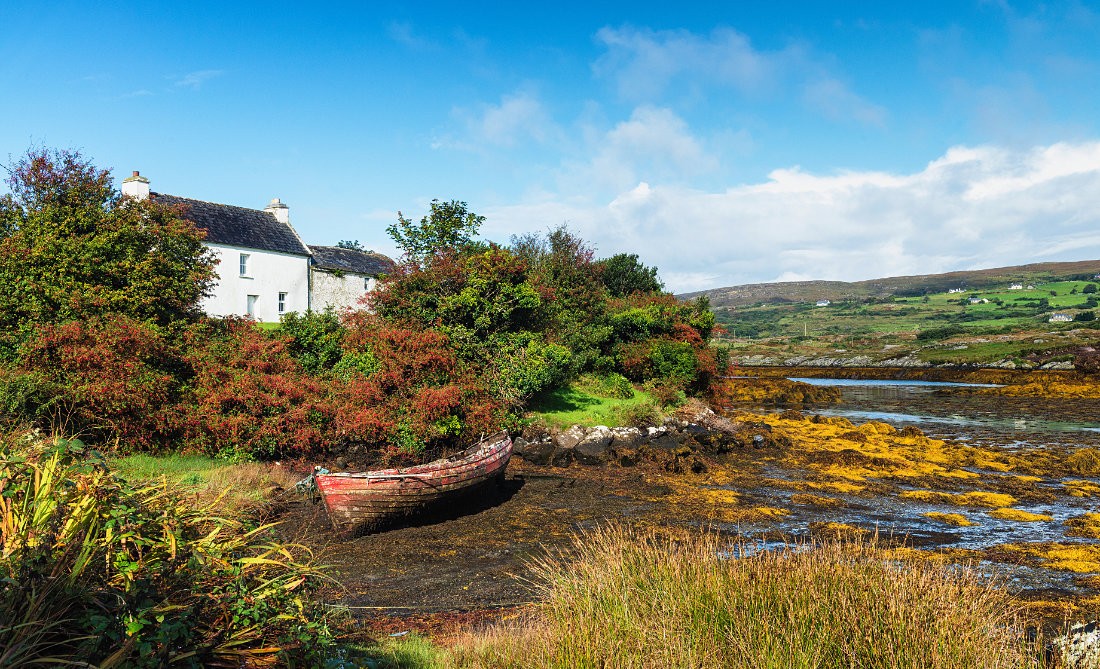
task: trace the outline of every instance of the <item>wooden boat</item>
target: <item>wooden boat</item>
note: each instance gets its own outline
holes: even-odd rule
[[[489,483],[502,478],[512,451],[512,441],[505,431],[482,440],[459,454],[414,467],[357,472],[314,474],[315,485],[325,504],[333,524],[345,532],[368,530],[408,516],[427,511],[443,502],[449,504],[475,493]]]

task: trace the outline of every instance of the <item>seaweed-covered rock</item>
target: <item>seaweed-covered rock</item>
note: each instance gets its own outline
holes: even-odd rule
[[[545,465],[550,464],[555,452],[555,447],[552,441],[547,436],[542,439],[537,441],[528,441],[521,437],[513,442],[513,453],[533,464],[540,465]],[[519,442],[523,442],[521,447]]]
[[[611,430],[604,426],[595,426],[573,447],[574,457],[579,463],[587,465],[599,465],[607,462],[610,454],[610,447],[613,437]]]
[[[1100,668],[1100,624],[1096,621],[1073,626],[1066,635],[1058,638],[1052,643],[1054,654],[1060,657],[1062,666],[1068,669],[1095,669]]]

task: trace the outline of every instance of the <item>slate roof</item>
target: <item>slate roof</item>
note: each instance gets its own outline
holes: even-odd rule
[[[270,213],[262,210],[214,203],[152,192],[151,197],[157,202],[172,205],[186,205],[184,217],[207,231],[206,242],[254,249],[309,256],[310,252],[289,225],[281,223]]]
[[[313,255],[314,259],[313,263],[315,267],[325,270],[333,270],[375,276],[392,272],[395,266],[394,261],[383,255],[372,252],[367,252],[330,246],[318,246],[310,245],[309,248]]]

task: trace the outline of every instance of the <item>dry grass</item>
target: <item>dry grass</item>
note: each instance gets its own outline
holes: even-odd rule
[[[575,554],[547,559],[534,568],[546,602],[528,622],[472,636],[456,645],[442,666],[540,668],[591,667],[771,667],[872,668],[1037,667],[1007,595],[962,569],[933,564],[889,560],[870,542],[829,542],[734,557],[727,539],[704,533],[680,539],[612,527],[578,537]]]

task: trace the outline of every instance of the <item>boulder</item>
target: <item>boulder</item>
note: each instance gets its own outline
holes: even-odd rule
[[[546,465],[551,463],[555,452],[555,447],[552,441],[548,437],[543,440],[527,442],[526,440],[521,452],[516,450],[514,441],[513,452],[532,464],[541,465]]]
[[[666,426],[648,427],[642,437],[641,444],[652,450],[665,451],[670,451],[680,447],[680,442],[675,433]]]
[[[617,452],[630,449],[634,449],[642,443],[643,439],[643,431],[635,427],[620,427],[611,430],[611,449]]]
[[[585,429],[575,425],[565,430],[556,432],[553,435],[554,445],[560,450],[564,451],[573,449],[587,434]]]
[[[584,438],[579,441],[573,449],[574,456],[579,463],[587,465],[599,465],[607,462],[610,454],[610,446],[613,436],[611,430],[604,426],[596,426],[586,434]]]
[[[1054,640],[1051,645],[1055,655],[1061,660],[1060,666],[1070,669],[1095,669],[1100,668],[1100,627],[1097,620],[1072,626],[1067,634]]]

